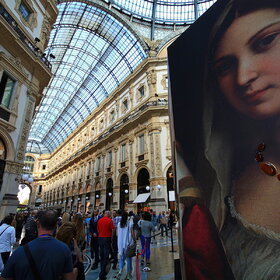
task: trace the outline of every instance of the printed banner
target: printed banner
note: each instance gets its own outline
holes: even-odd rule
[[[280,108],[280,0],[219,0],[181,35],[168,49],[170,97],[170,111],[176,183],[176,193],[180,206],[180,232],[179,236],[182,272],[186,280],[231,280],[263,280],[280,279],[280,260],[277,255],[280,242],[280,212],[278,208],[280,200],[280,124],[279,116]]]

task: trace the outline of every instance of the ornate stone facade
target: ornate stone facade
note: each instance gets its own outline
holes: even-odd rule
[[[36,47],[34,40],[35,37],[40,37],[41,28],[39,19],[45,14],[50,14],[52,24],[55,20],[58,12],[53,0],[48,0],[48,5],[42,0],[37,1],[33,0],[19,0],[13,1],[5,0],[1,2],[1,31],[0,42],[1,46],[0,59],[0,73],[1,87],[7,87],[11,89],[8,100],[4,105],[0,99],[0,137],[5,146],[6,151],[6,155],[2,162],[2,166],[5,166],[4,170],[0,168],[0,219],[8,213],[15,213],[19,203],[17,197],[20,176],[23,172],[25,149],[35,105],[39,103],[42,96],[42,91],[49,81],[52,75],[50,69],[47,64],[43,63],[35,51]],[[9,85],[5,84],[9,78]]]
[[[160,58],[150,58],[145,61],[120,85],[118,89],[101,104],[65,141],[60,147],[51,154],[48,163],[48,170],[43,180],[39,180],[42,170],[35,170],[38,180],[38,184],[43,184],[43,207],[53,207],[68,211],[89,211],[98,206],[101,210],[108,208],[106,204],[108,193],[106,189],[110,179],[113,183],[111,209],[119,209],[121,199],[125,194],[123,190],[127,190],[128,199],[123,206],[129,210],[137,210],[137,204],[132,203],[138,194],[138,189],[141,183],[141,179],[138,175],[142,169],[146,169],[149,175],[150,190],[154,208],[159,211],[168,209],[167,196],[167,183],[165,171],[171,166],[171,161],[166,159],[172,155],[166,153],[171,144],[166,141],[169,127],[165,122],[168,117],[167,102],[163,105],[155,95],[155,91],[167,100],[167,90],[156,82],[167,73],[167,60]],[[79,192],[74,191],[70,193],[66,191],[55,196],[53,192],[58,189],[63,189],[74,182],[80,185]],[[122,100],[129,100],[127,110],[119,110]],[[143,85],[145,93],[140,97],[139,89]],[[116,113],[113,121],[109,116],[112,111]],[[38,158],[37,166],[41,166],[40,161],[46,158]],[[127,175],[127,184],[120,181]],[[111,165],[108,165],[109,153],[112,158]],[[161,192],[155,187],[160,182]],[[143,154],[140,148],[144,139]],[[92,130],[98,123],[98,130]],[[162,202],[157,205],[157,199]],[[90,184],[91,188],[85,187]]]

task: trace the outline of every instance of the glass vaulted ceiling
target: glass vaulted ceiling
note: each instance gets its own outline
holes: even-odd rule
[[[150,21],[154,21],[158,23],[171,24],[182,24],[191,23],[195,20],[207,10],[216,0],[176,0],[178,1],[163,0],[104,0],[105,2],[110,3],[115,7],[126,13],[145,20]]]
[[[100,104],[139,64],[147,55],[135,36],[120,22],[104,11],[90,5],[78,2],[68,2],[58,5],[59,15],[51,33],[49,45],[46,51],[47,57],[51,54],[56,57],[51,60],[53,77],[44,92],[44,96],[34,118],[29,136],[27,147],[27,152],[40,153],[47,153],[51,152]]]
[[[59,14],[50,36],[49,46],[46,51],[46,55],[49,59],[51,54],[55,56],[51,59],[53,77],[48,86],[44,91],[44,96],[33,120],[26,151],[34,153],[50,153],[63,142],[72,131],[132,72],[146,57],[146,53],[134,34],[118,20],[103,10],[93,6],[96,0],[85,0],[86,3],[62,0],[58,6]],[[145,21],[162,24],[182,24],[191,23],[211,6],[217,0],[179,0],[175,1],[161,0],[100,0],[113,6],[122,12]]]

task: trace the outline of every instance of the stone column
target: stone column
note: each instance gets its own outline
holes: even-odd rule
[[[132,211],[135,213],[137,212],[137,204],[134,204],[132,203],[134,200],[137,196],[137,183],[129,183],[129,200],[131,203],[129,203],[128,207],[129,209],[127,210]]]
[[[114,210],[118,210],[120,206],[120,186],[114,186],[113,189],[113,202],[112,209]]]
[[[6,161],[5,171],[3,177],[3,182],[2,187],[1,194],[2,201],[0,209],[0,219],[2,219],[9,213],[15,213],[16,209],[19,204],[18,198],[17,198],[19,182],[17,180],[16,182],[17,175],[21,173],[22,167],[22,165],[18,163]]]
[[[101,211],[105,209],[106,199],[106,190],[104,189],[103,188],[100,192],[101,197],[100,198],[100,204],[101,206],[99,207]]]
[[[161,177],[161,178],[150,179],[151,190],[151,192],[150,207],[158,213],[160,211],[166,211],[168,208],[167,189],[166,182],[166,178]],[[156,187],[159,186],[160,186],[160,188]]]
[[[80,208],[82,213],[84,213],[86,209],[85,207],[86,199],[86,194],[82,194],[81,201],[80,200],[81,204],[81,208]]]

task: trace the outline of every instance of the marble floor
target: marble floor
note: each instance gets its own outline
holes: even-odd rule
[[[156,236],[156,238],[151,245],[151,272],[142,272],[143,267],[140,263],[140,258],[138,259],[140,275],[141,280],[174,280],[174,254],[178,255],[178,247],[177,236],[174,229],[173,243],[175,252],[169,252],[172,251],[171,237],[166,237]],[[89,252],[87,252],[84,265],[85,265],[86,280],[97,280],[100,270],[99,266],[96,270],[91,270],[92,261],[91,261]],[[107,276],[107,280],[116,279],[115,277],[119,269],[113,270],[111,264],[111,268]],[[136,256],[133,259],[133,279],[137,279],[136,274]],[[141,246],[139,240],[136,247],[141,251]],[[121,280],[125,279],[126,272],[124,268],[123,274]]]

